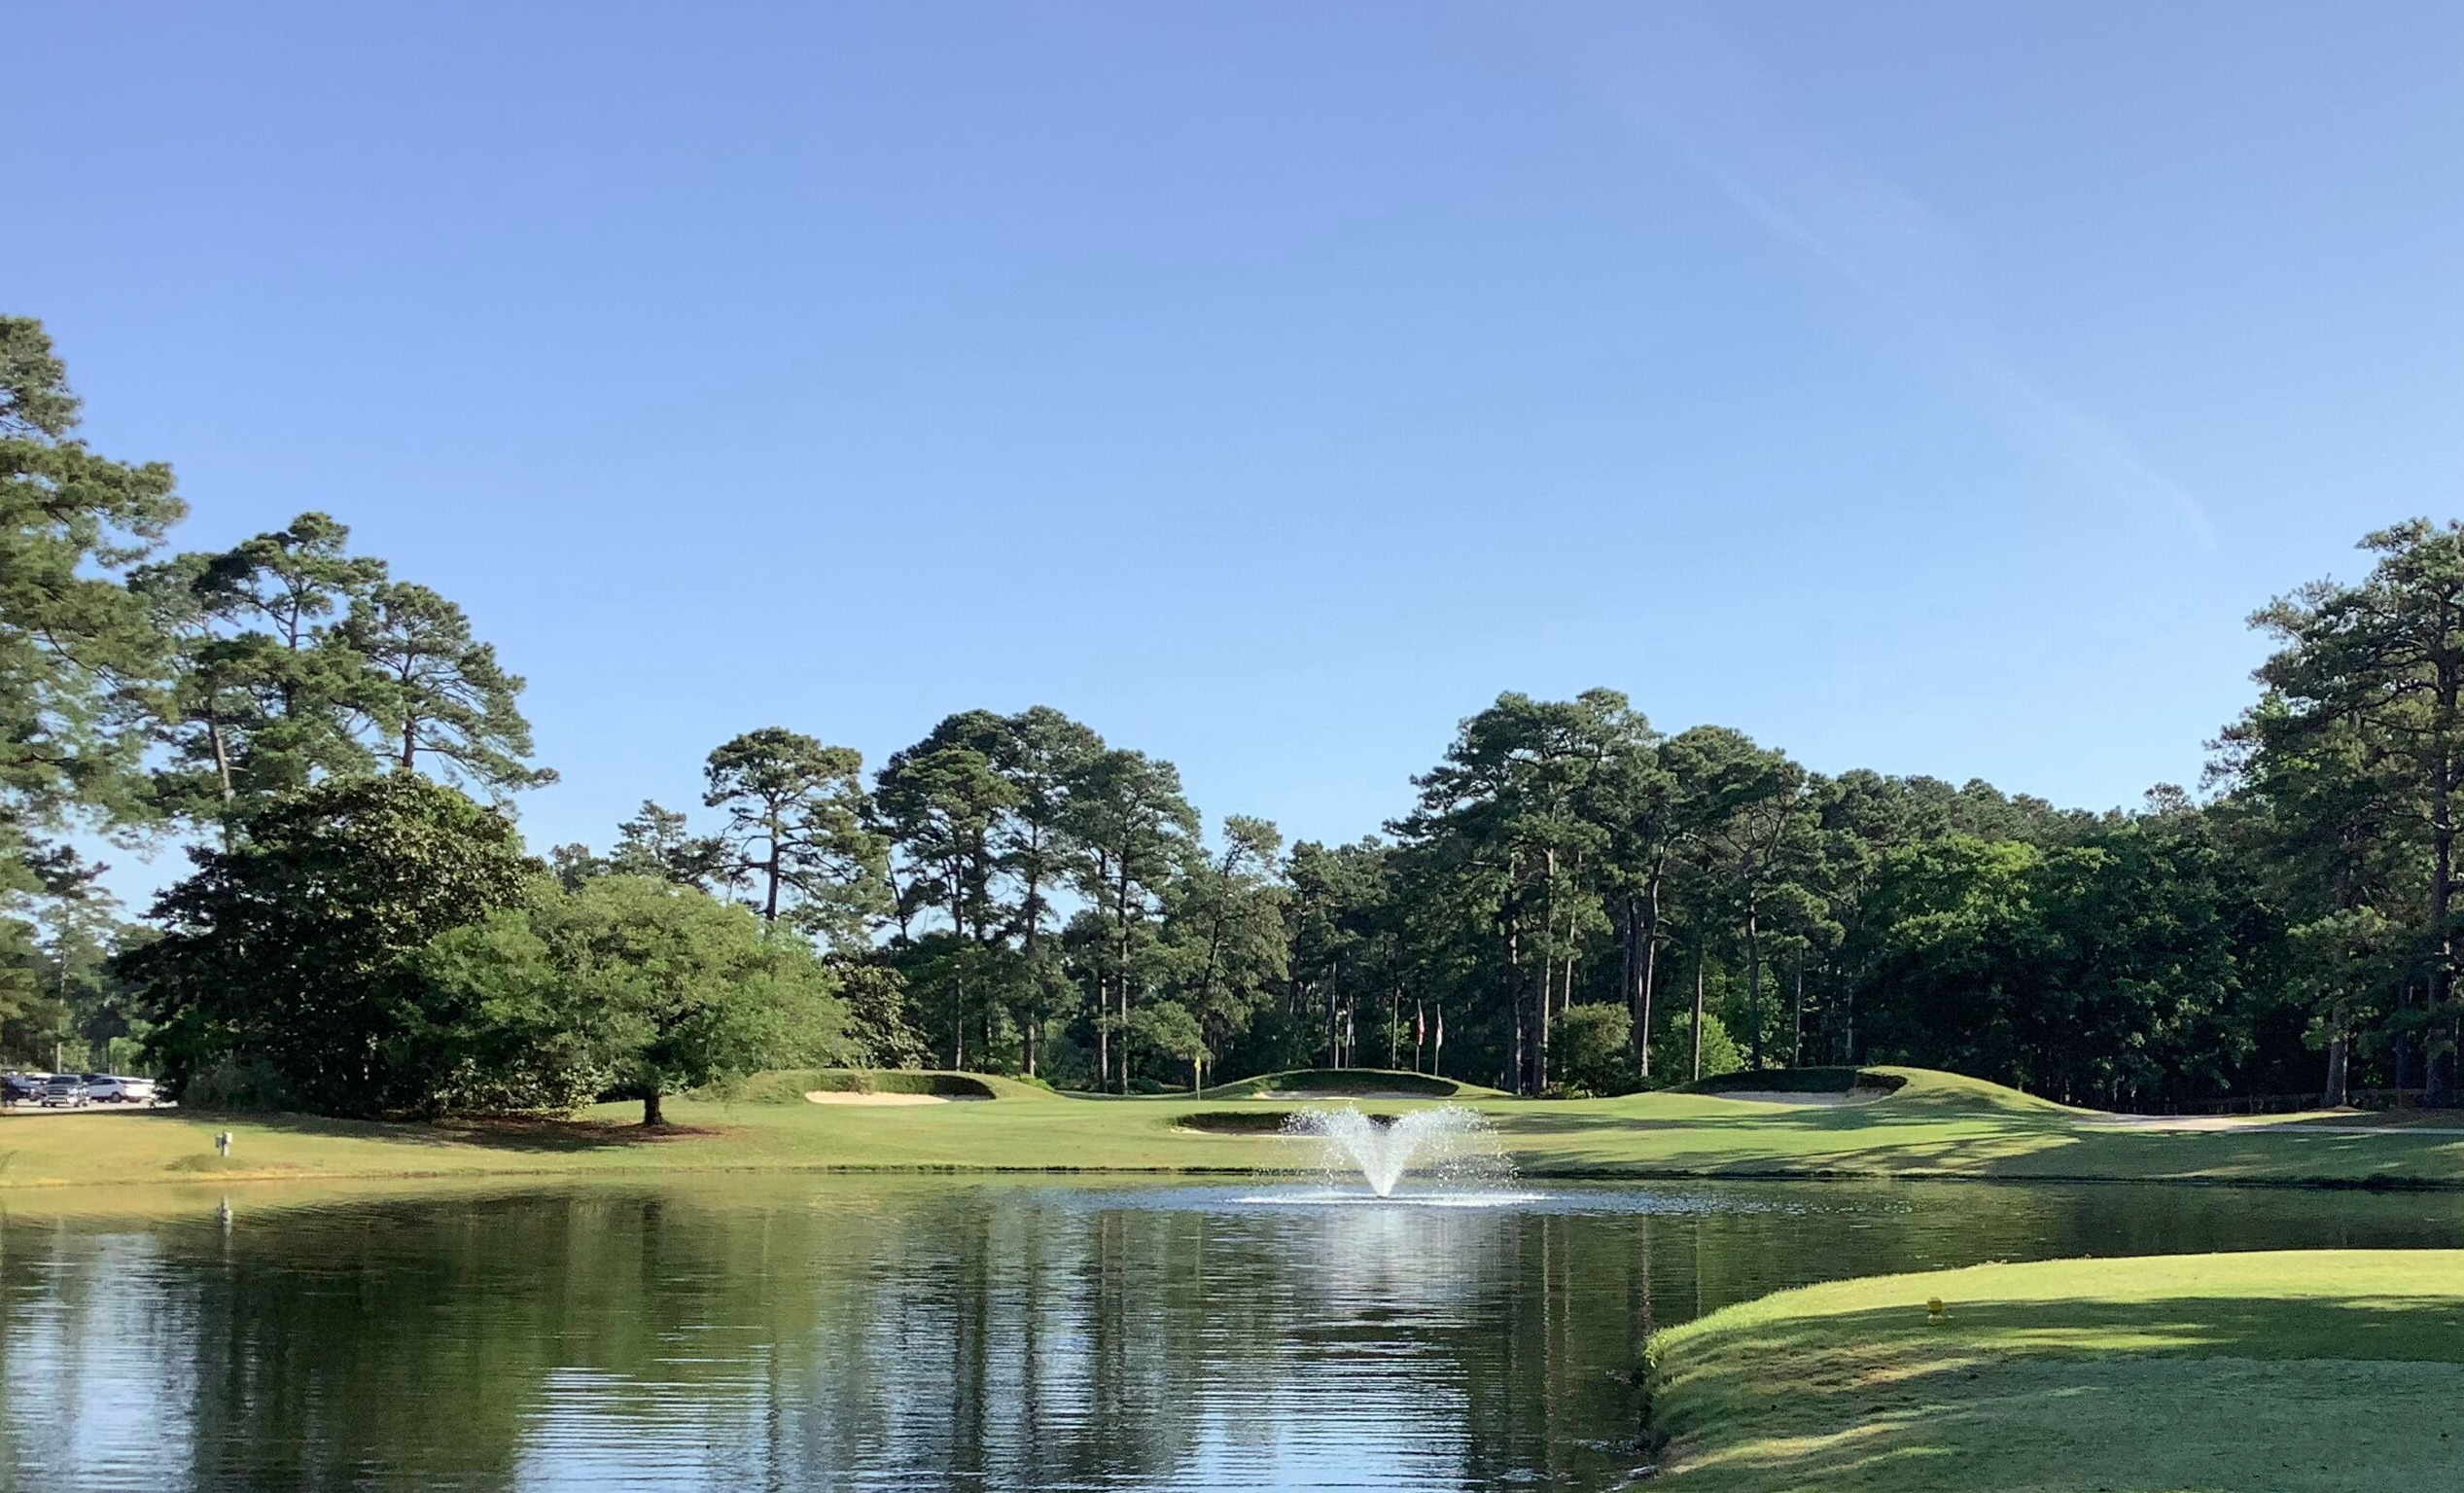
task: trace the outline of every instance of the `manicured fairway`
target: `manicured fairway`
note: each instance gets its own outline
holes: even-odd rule
[[[2305,1251],[2019,1264],[1840,1282],[1763,1297],[1655,1336],[1653,1429],[1670,1437],[1655,1487],[1673,1493],[2326,1493],[2364,1488],[2464,1489],[2464,1251]],[[1927,1298],[1940,1297],[1948,1314],[1931,1319]]]
[[[1198,1132],[1189,1118],[1345,1100],[1225,1093],[1199,1097],[1110,1098],[1064,1095],[1000,1079],[982,1080],[995,1099],[931,1103],[804,1102],[811,1076],[783,1075],[748,1086],[741,1098],[671,1100],[669,1131],[645,1133],[632,1124],[638,1106],[604,1105],[573,1122],[523,1125],[369,1123],[284,1117],[155,1114],[0,1117],[0,1186],[316,1176],[333,1177],[651,1172],[827,1167],[1184,1171],[1285,1169],[1300,1159],[1292,1144],[1270,1133]],[[1525,1173],[1535,1177],[1824,1176],[2115,1179],[2464,1186],[2464,1135],[2377,1125],[2378,1134],[2338,1128],[2332,1120],[2292,1118],[2189,1132],[2100,1124],[2092,1116],[1979,1082],[1922,1070],[1885,1070],[1908,1080],[1895,1094],[1866,1102],[1825,1103],[1663,1093],[1583,1102],[1470,1096]],[[214,1155],[212,1138],[228,1128],[236,1140],[228,1163]],[[1400,1111],[1430,1100],[1361,1100],[1375,1111]]]

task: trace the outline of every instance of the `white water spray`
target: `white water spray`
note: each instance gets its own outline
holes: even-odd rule
[[[1512,1180],[1513,1166],[1496,1148],[1488,1121],[1473,1109],[1450,1104],[1410,1113],[1387,1122],[1363,1113],[1356,1105],[1296,1112],[1286,1122],[1284,1133],[1320,1142],[1320,1164],[1332,1182],[1356,1173],[1378,1198],[1390,1197],[1407,1176],[1420,1171],[1447,1187],[1492,1186]]]

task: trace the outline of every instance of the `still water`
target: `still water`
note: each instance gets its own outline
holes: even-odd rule
[[[1590,1489],[1617,1485],[1640,1459],[1636,1361],[1648,1332],[1782,1286],[1881,1271],[2064,1256],[2298,1246],[2464,1245],[2464,1197],[2197,1189],[1828,1184],[1549,1187],[1484,1208],[1296,1200],[1296,1190],[808,1177],[299,1203],[274,1191],[201,1195],[143,1216],[80,1215],[40,1197],[0,1200],[0,1489],[88,1490],[1074,1489]]]

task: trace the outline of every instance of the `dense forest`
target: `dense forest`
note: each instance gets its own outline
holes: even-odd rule
[[[553,774],[537,762],[513,675],[452,601],[352,551],[346,526],[319,513],[217,552],[169,548],[184,512],[167,466],[111,460],[77,439],[78,402],[39,322],[0,319],[0,1059],[156,1065],[193,1099],[362,1113],[565,1108],[600,1095],[658,1098],[761,1066],[815,1062],[960,1066],[1130,1092],[1307,1065],[1421,1068],[1533,1093],[1609,1093],[1752,1067],[1895,1061],[1953,1068],[2064,1099],[2130,1109],[2202,1106],[2236,1096],[2452,1100],[2456,1071],[2453,799],[2464,769],[2464,527],[2415,520],[2368,536],[2365,580],[2306,586],[2255,615],[2275,645],[2242,718],[2222,726],[2200,794],[2160,784],[2135,812],[2068,810],[1991,787],[1855,769],[1829,776],[1718,726],[1663,732],[1614,690],[1551,701],[1509,693],[1461,725],[1382,837],[1288,845],[1265,817],[1203,818],[1170,764],[1048,708],[953,713],[870,772],[857,751],[785,725],[713,744],[698,804],[644,803],[605,846],[523,847],[510,804]],[[183,841],[194,871],[130,922],[77,844]]]

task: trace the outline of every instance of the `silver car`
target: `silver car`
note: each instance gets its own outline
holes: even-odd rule
[[[39,1105],[46,1108],[62,1107],[70,1108],[85,1107],[88,1101],[88,1084],[81,1076],[72,1074],[53,1075],[45,1082],[37,1101]]]

